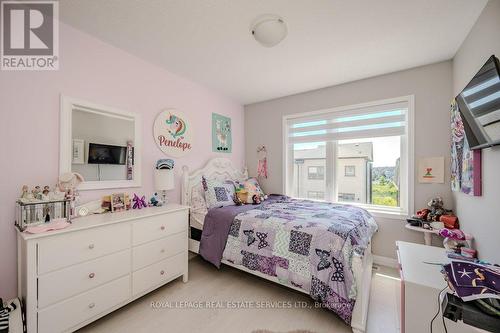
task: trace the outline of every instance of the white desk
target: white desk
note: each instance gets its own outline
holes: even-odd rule
[[[396,242],[401,279],[401,333],[425,333],[430,332],[430,322],[440,307],[438,296],[441,290],[447,286],[440,271],[442,265],[433,265],[428,263],[446,264],[450,262],[446,255],[444,248],[435,247],[399,241]],[[448,332],[457,333],[470,333],[477,332],[472,327],[446,319],[445,320]],[[433,333],[444,333],[441,312],[433,322]]]

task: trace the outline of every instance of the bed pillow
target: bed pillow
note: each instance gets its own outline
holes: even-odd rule
[[[208,210],[205,198],[204,190],[200,181],[199,185],[195,186],[192,188],[191,199],[191,212],[196,213],[202,214],[206,214]]]
[[[224,182],[212,179],[206,179],[203,175],[202,180],[202,185],[205,192],[205,199],[208,209],[222,207],[231,205],[235,205],[233,198],[235,194],[235,184],[231,181],[226,181]]]
[[[257,196],[259,199],[259,201],[263,201],[266,197],[265,194],[261,188],[256,178],[249,178],[248,180],[236,182],[236,190],[239,191],[244,191],[246,194],[246,202],[244,203],[254,203],[254,196]]]

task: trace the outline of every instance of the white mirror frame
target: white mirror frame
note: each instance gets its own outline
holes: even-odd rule
[[[67,172],[71,172],[72,150],[72,111],[75,109],[117,117],[126,117],[134,120],[134,157],[133,180],[97,181],[85,181],[80,184],[78,190],[92,190],[118,188],[140,187],[142,183],[141,163],[142,157],[142,135],[141,131],[142,127],[142,122],[141,115],[77,99],[61,95],[60,106],[60,148],[59,175]]]

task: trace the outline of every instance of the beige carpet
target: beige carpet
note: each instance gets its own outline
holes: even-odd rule
[[[263,332],[346,333],[353,331],[335,315],[327,310],[306,307],[314,303],[308,296],[229,267],[224,266],[220,271],[197,256],[190,260],[189,282],[185,284],[179,279],[143,297],[82,329],[81,332],[115,333],[130,332],[173,332],[178,333],[233,332],[242,333]],[[400,284],[397,280],[379,275],[374,275],[372,287],[372,296],[370,308],[368,333],[398,333],[397,295],[396,291]],[[293,306],[273,308],[272,306],[287,303]],[[270,304],[271,307],[260,307],[255,304]],[[389,272],[394,275],[395,270]]]

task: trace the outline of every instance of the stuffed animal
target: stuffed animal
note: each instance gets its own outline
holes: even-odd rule
[[[446,211],[443,206],[444,206],[443,201],[441,197],[437,197],[432,199],[428,202],[429,210],[429,212],[427,216],[427,221],[439,221],[440,216],[445,214],[447,212]]]
[[[261,196],[257,194],[254,194],[252,197],[253,204],[260,204],[261,202]]]
[[[248,192],[245,190],[238,190],[240,191],[236,191],[235,194],[236,197],[238,202],[242,202],[240,203],[243,204],[247,203],[248,197]]]
[[[244,200],[243,202],[242,200],[238,194],[239,193],[235,193],[233,196],[233,200],[235,204],[235,205],[240,206],[244,204]]]
[[[162,203],[157,193],[155,192],[153,196],[150,199],[149,206],[159,207],[162,206]]]
[[[71,192],[77,188],[80,183],[84,181],[84,179],[82,175],[78,173],[74,172],[66,172],[68,173],[61,174],[59,178],[59,181],[58,186],[60,190],[61,191],[66,193]]]

